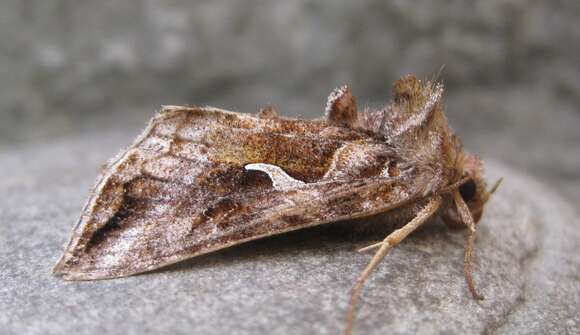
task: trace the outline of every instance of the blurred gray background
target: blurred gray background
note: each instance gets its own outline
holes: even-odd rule
[[[440,77],[447,87],[446,101],[450,121],[470,150],[515,166],[524,173],[536,174],[554,183],[566,194],[580,199],[580,4],[577,0],[545,1],[496,0],[490,1],[306,1],[189,1],[165,0],[161,1],[104,0],[100,1],[44,0],[4,0],[0,4],[0,148],[29,146],[39,142],[71,140],[78,136],[118,133],[131,139],[162,104],[209,105],[251,113],[268,104],[274,105],[285,115],[316,117],[322,113],[327,94],[333,87],[346,83],[351,84],[360,105],[378,107],[389,101],[391,83],[402,74],[414,73],[421,77],[431,77],[446,65]]]
[[[446,86],[447,116],[469,150],[488,160],[490,182],[504,174],[506,184],[492,201],[477,239],[476,279],[489,299],[481,306],[468,298],[461,273],[463,235],[434,224],[394,250],[370,281],[358,324],[360,333],[413,333],[550,334],[579,333],[580,233],[578,205],[580,201],[580,0],[530,1],[517,0],[453,1],[309,0],[279,1],[223,0],[201,1],[171,0],[1,0],[0,5],[0,173],[0,333],[5,334],[70,334],[223,333],[230,329],[241,334],[337,333],[342,324],[348,288],[369,259],[352,251],[370,243],[327,230],[307,230],[197,258],[176,268],[119,280],[76,283],[64,283],[50,273],[101,164],[131,142],[161,105],[209,105],[245,112],[255,112],[265,105],[275,105],[284,116],[321,117],[328,93],[337,85],[350,84],[361,107],[379,108],[389,102],[392,81],[410,72],[431,79],[445,65],[439,78]],[[545,182],[534,184],[529,174]]]

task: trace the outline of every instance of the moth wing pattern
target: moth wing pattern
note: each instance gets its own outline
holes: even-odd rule
[[[386,167],[399,158],[390,147],[360,131],[319,120],[308,121],[282,118],[263,118],[211,108],[167,106],[155,117],[142,135],[103,172],[73,232],[72,237],[54,271],[69,280],[86,280],[119,277],[148,271],[202,254],[251,240],[330,222],[368,216],[388,211],[411,202],[414,196],[423,191],[413,189],[402,176],[392,176]],[[303,182],[300,187],[276,189],[267,173],[245,169],[248,164],[269,164],[280,167],[291,177]],[[337,155],[347,156],[357,146],[367,148],[365,154],[374,155],[369,166],[341,169],[336,160]]]

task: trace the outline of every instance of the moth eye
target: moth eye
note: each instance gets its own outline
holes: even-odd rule
[[[464,184],[460,186],[459,191],[462,197],[465,201],[469,201],[473,199],[475,197],[476,191],[476,187],[477,189],[475,182],[471,179]]]

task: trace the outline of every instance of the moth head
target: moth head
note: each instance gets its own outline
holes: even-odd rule
[[[486,203],[497,186],[497,183],[491,192],[487,188],[483,175],[483,161],[477,156],[467,154],[463,156],[463,179],[466,181],[460,185],[458,190],[462,198],[467,205],[476,224],[481,219],[483,212]],[[450,206],[448,210],[444,213],[442,217],[446,224],[453,227],[465,227],[465,224],[460,219],[455,206]]]

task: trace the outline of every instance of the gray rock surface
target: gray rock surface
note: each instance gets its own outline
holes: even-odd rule
[[[65,282],[51,275],[51,269],[59,256],[96,175],[97,167],[131,139],[125,132],[108,132],[99,136],[87,135],[5,151],[0,156],[3,177],[0,182],[0,330],[4,334],[336,334],[342,329],[350,287],[371,256],[357,253],[353,251],[379,237],[352,235],[331,225],[253,242],[179,264],[168,269],[129,278],[92,282]],[[491,201],[480,226],[476,246],[475,279],[487,299],[479,303],[471,299],[464,283],[462,261],[465,232],[449,230],[437,221],[416,233],[391,253],[372,276],[365,289],[355,331],[361,334],[578,334],[580,329],[580,225],[574,207],[551,188],[499,163],[488,162],[489,180],[504,176],[506,181]]]

